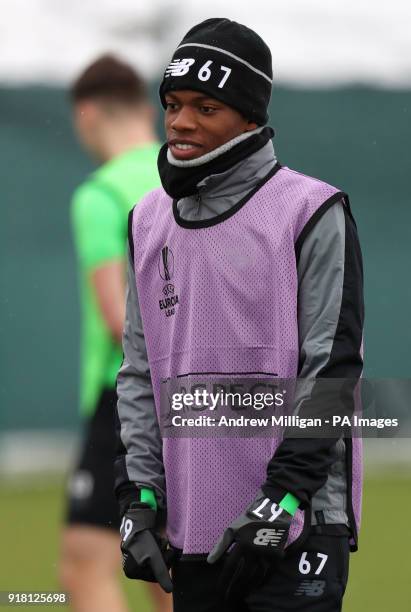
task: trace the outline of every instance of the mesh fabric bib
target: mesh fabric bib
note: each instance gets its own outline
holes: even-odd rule
[[[161,188],[146,196],[134,212],[132,228],[136,282],[157,410],[160,415],[160,387],[162,379],[180,377],[192,373],[218,373],[242,376],[246,373],[270,373],[284,379],[297,377],[299,353],[297,311],[298,282],[295,252],[295,243],[306,224],[325,202],[336,201],[342,195],[334,187],[282,167],[249,198],[221,218],[199,223],[200,227],[179,225],[174,215],[172,201]],[[227,527],[251,502],[266,478],[266,467],[281,440],[277,438],[163,438],[163,453],[167,490],[168,536],[172,544],[187,554],[208,553]],[[297,540],[310,516],[299,509],[293,520],[289,542]],[[357,505],[360,485],[356,474]]]

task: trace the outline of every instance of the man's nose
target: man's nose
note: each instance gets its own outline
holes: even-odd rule
[[[171,128],[177,131],[192,131],[196,129],[195,113],[193,109],[192,109],[187,106],[182,106],[176,114],[173,120],[170,125]]]

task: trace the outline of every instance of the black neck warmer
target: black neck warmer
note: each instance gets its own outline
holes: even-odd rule
[[[167,194],[174,199],[178,199],[195,194],[197,190],[197,184],[208,176],[225,172],[238,163],[263,147],[273,136],[275,131],[270,127],[265,127],[261,132],[252,135],[217,157],[199,166],[187,167],[180,167],[172,165],[167,158],[168,144],[166,143],[161,147],[158,158],[157,164],[162,185]]]

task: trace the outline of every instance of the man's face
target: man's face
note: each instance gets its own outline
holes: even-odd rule
[[[219,101],[200,92],[184,90],[182,91],[168,92],[165,96],[167,106],[165,114],[165,127],[169,148],[174,157],[180,160],[190,160],[201,156],[215,149],[239,135],[256,128],[257,124],[246,120],[239,112]]]

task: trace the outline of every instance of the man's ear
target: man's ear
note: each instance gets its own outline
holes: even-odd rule
[[[258,126],[255,122],[249,121],[248,122],[245,130],[246,132],[250,131],[255,130]]]
[[[96,103],[91,100],[85,100],[77,103],[74,108],[74,114],[76,122],[81,125],[89,124],[90,122],[94,122],[96,117],[98,113],[98,109]]]

